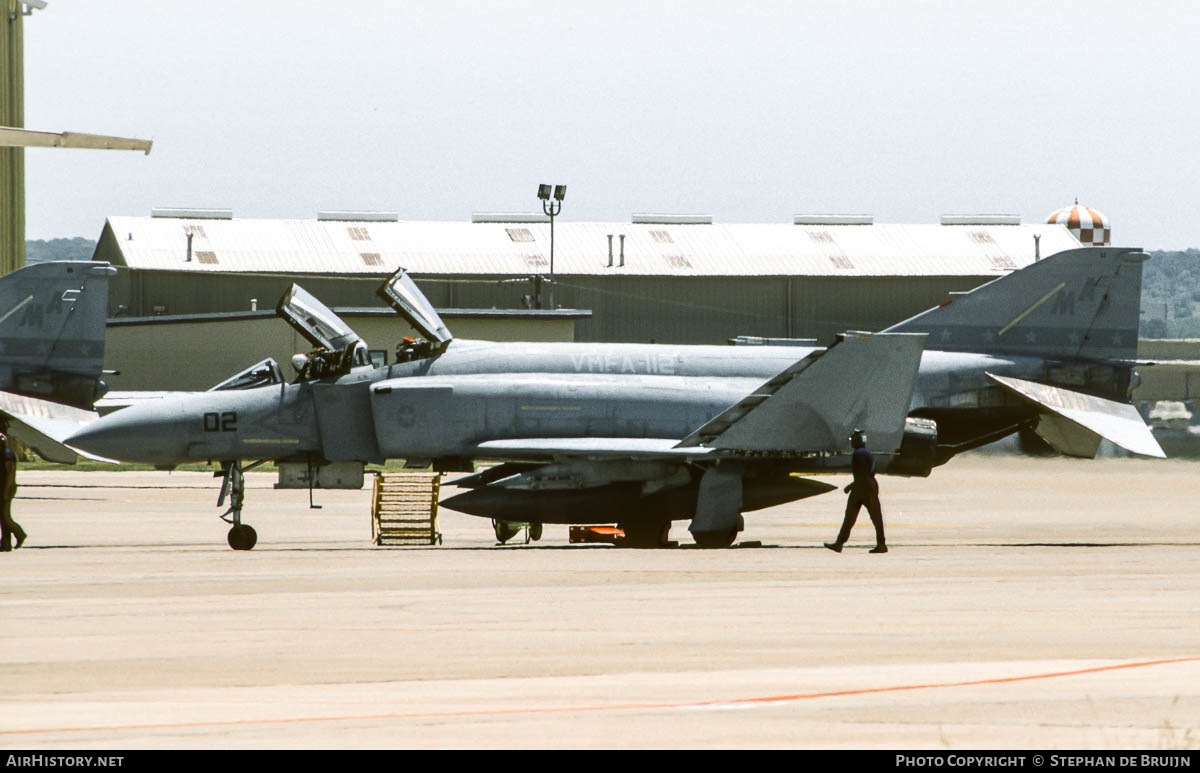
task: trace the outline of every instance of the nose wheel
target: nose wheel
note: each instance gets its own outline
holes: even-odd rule
[[[257,541],[257,534],[253,527],[247,524],[236,524],[229,531],[227,537],[228,542],[231,548],[235,550],[249,550],[253,548]]]
[[[227,535],[228,545],[235,550],[251,550],[257,542],[257,533],[250,525],[242,523],[241,514],[244,500],[245,486],[244,472],[263,463],[259,461],[244,469],[240,461],[233,461],[227,465],[223,471],[224,480],[218,500],[218,508],[222,505],[227,494],[230,499],[230,507],[220,517],[232,526]]]

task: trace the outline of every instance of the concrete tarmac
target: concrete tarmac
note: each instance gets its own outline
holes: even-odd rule
[[[567,527],[549,525],[540,544],[498,547],[488,521],[443,510],[441,548],[375,548],[370,545],[370,490],[315,493],[320,510],[309,510],[307,491],[272,491],[273,475],[249,473],[246,518],[259,532],[259,546],[247,554],[229,550],[215,504],[218,481],[202,473],[21,472],[14,514],[31,535],[25,548],[0,557],[0,748],[761,747],[1196,749],[1200,744],[1200,543],[1195,462],[1110,459],[1087,461],[968,455],[939,468],[930,479],[880,479],[891,553],[868,555],[874,536],[865,512],[842,555],[821,548],[838,528],[845,497],[835,493],[747,515],[743,539],[763,547],[642,551],[567,544]],[[684,521],[672,536],[690,545]]]

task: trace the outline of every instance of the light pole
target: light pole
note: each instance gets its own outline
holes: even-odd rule
[[[552,186],[547,184],[540,184],[538,190],[538,197],[542,202],[544,212],[550,219],[550,277],[549,304],[551,309],[555,308],[554,295],[554,219],[561,210],[566,189],[566,185],[554,185],[552,190]],[[539,277],[536,281],[535,295],[537,299],[537,307],[541,309],[541,282]]]

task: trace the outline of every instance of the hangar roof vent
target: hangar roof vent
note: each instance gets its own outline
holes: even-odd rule
[[[1021,219],[1019,215],[992,214],[978,214],[976,215],[943,215],[940,221],[942,225],[975,225],[984,226],[1007,225],[1021,225]]]
[[[825,214],[796,214],[793,218],[794,225],[874,225],[874,215]]]
[[[682,225],[698,224],[711,225],[713,221],[712,214],[669,214],[633,213],[632,218],[632,224],[649,224]]]
[[[472,223],[547,223],[551,220],[547,215],[540,213],[484,213],[478,212],[472,214]]]
[[[233,209],[202,209],[180,208],[151,208],[151,218],[207,219],[224,220],[233,220]]]
[[[400,219],[398,212],[376,211],[318,211],[317,220],[322,221],[363,222],[396,222]]]

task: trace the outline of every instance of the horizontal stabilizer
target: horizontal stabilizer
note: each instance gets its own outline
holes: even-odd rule
[[[906,333],[881,334],[847,333],[827,350],[810,354],[767,382],[684,439],[679,446],[703,446],[732,451],[849,452],[849,436],[855,428],[866,431],[872,450],[891,452],[900,446],[926,336]]]
[[[1037,433],[1058,450],[1068,455],[1090,457],[1095,455],[1100,437],[1132,452],[1147,456],[1162,458],[1166,456],[1134,406],[1049,385],[987,373],[988,377],[1017,396],[1036,406],[1042,412],[1044,420],[1037,427]]]
[[[73,465],[81,457],[97,461],[116,463],[112,460],[83,452],[66,445],[63,441],[99,417],[96,413],[26,396],[0,391],[0,411],[7,433],[19,442],[49,461]]]

